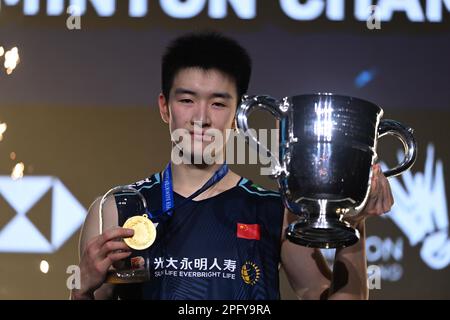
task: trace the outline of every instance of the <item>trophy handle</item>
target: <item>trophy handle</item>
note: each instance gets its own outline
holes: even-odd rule
[[[268,148],[259,142],[255,135],[250,131],[248,129],[248,118],[251,113],[256,110],[261,109],[268,111],[277,119],[280,120],[284,116],[282,111],[280,109],[280,102],[274,98],[266,95],[256,96],[252,96],[244,95],[236,113],[237,128],[238,128],[240,132],[246,139],[250,139],[257,144],[259,148],[266,152],[267,155],[270,155],[271,160],[275,163],[275,167],[271,174],[276,178],[278,178],[284,170],[283,169],[277,156],[272,153]]]
[[[140,199],[141,200],[144,207],[145,212],[147,212],[148,208],[146,199],[144,197],[139,191],[132,187],[128,185],[125,185],[121,186],[117,186],[112,188],[103,195],[101,199],[98,212],[99,224],[99,234],[102,234],[105,229],[104,226],[103,209],[105,205],[105,204],[109,198],[110,197],[119,192],[125,195],[127,191],[133,193],[135,193]],[[116,204],[117,212],[118,216],[119,214],[119,209]]]
[[[378,139],[385,135],[392,135],[398,138],[402,143],[404,147],[404,153],[405,155],[403,161],[395,167],[387,170],[383,172],[386,177],[396,176],[407,170],[411,168],[415,161],[417,156],[417,145],[413,133],[414,130],[412,128],[408,127],[397,121],[388,119],[383,119],[380,123],[378,130]]]

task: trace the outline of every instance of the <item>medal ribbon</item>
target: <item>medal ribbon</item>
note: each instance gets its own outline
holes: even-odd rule
[[[214,174],[203,186],[181,202],[175,208],[174,202],[173,191],[173,187],[171,167],[170,161],[163,172],[162,182],[161,186],[162,192],[162,211],[160,210],[154,213],[147,212],[152,221],[156,222],[159,221],[161,217],[165,215],[170,216],[172,215],[174,210],[182,206],[192,199],[196,197],[205,191],[212,186],[219,182],[228,172],[228,165],[225,163],[221,165],[221,166]]]

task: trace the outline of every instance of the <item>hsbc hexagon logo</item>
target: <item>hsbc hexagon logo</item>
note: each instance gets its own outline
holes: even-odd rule
[[[0,176],[0,198],[3,198],[15,212],[15,216],[11,219],[2,227],[0,227],[0,252],[19,253],[51,253],[57,251],[79,228],[83,224],[87,211],[58,178],[50,176],[30,176],[24,177],[18,180],[12,180],[10,176]],[[45,195],[51,193],[50,239],[47,239],[39,229],[32,223],[27,214]]]

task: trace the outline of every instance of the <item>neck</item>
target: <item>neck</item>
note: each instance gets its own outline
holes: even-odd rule
[[[209,165],[203,164],[199,165],[191,164],[175,164],[171,163],[172,176],[173,186],[174,191],[180,194],[191,194],[201,187],[202,185],[206,183],[211,176],[219,169],[222,164],[217,164]]]

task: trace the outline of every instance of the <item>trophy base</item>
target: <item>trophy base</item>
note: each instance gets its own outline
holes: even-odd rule
[[[289,225],[288,229],[286,231],[287,239],[296,244],[308,247],[329,249],[332,248],[347,247],[357,243],[360,237],[359,231],[351,227],[348,223],[340,221],[336,218],[335,220],[327,221],[326,225],[320,224],[316,221],[311,221],[307,219],[302,219]]]
[[[134,270],[109,270],[107,274],[106,281],[107,283],[116,284],[124,284],[139,283],[149,281],[150,279],[149,270],[136,269]]]

